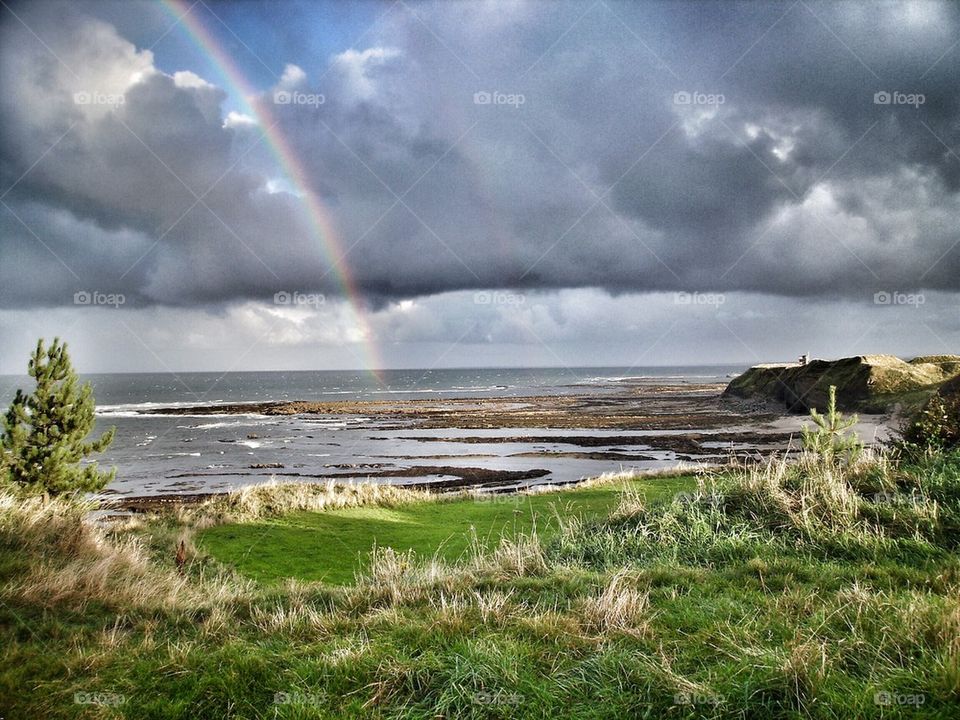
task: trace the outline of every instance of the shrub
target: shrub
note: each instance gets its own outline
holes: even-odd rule
[[[919,411],[908,423],[902,432],[902,441],[908,447],[919,448],[948,449],[960,446],[960,392],[951,397],[933,396],[924,408]]]

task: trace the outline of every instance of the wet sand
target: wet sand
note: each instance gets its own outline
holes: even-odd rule
[[[265,402],[143,409],[142,416],[254,416],[291,419],[305,424],[343,422],[364,435],[365,451],[350,460],[309,467],[298,461],[298,450],[287,449],[289,460],[250,463],[242,467],[209,471],[189,470],[167,474],[177,491],[115,498],[120,507],[135,511],[150,510],[171,502],[194,503],[228,489],[222,481],[238,478],[242,485],[274,478],[281,481],[387,482],[436,491],[477,488],[489,491],[505,491],[540,482],[562,484],[579,481],[575,476],[551,474],[557,463],[582,462],[600,472],[634,468],[664,467],[681,461],[712,465],[734,457],[758,459],[797,444],[804,417],[745,410],[720,400],[724,384],[671,383],[627,380],[584,394],[496,398],[314,402]],[[867,442],[884,437],[889,418],[874,416],[864,419],[859,429]],[[414,451],[419,445],[435,450],[422,454]],[[218,442],[244,442],[239,437]],[[383,446],[386,453],[368,450]]]
[[[141,414],[165,414],[197,416],[231,414],[255,414],[269,416],[307,415],[312,416],[361,416],[382,421],[396,420],[398,428],[408,427],[411,422],[421,429],[551,428],[562,429],[580,428],[646,430],[707,429],[774,420],[777,414],[747,414],[721,406],[720,395],[726,384],[648,384],[623,382],[618,392],[593,395],[553,395],[503,398],[422,400],[309,402],[302,401],[245,403],[144,409]]]

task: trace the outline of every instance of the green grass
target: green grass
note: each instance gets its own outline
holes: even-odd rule
[[[197,545],[217,560],[260,582],[269,583],[290,577],[339,585],[351,583],[357,573],[367,570],[373,546],[417,553],[418,557],[436,557],[455,563],[475,548],[490,549],[503,539],[534,531],[547,538],[558,528],[558,517],[578,516],[589,521],[605,516],[615,508],[624,489],[654,501],[696,486],[692,476],[647,479],[533,495],[507,495],[391,507],[362,506],[319,512],[303,512],[265,521],[219,525],[200,532]]]
[[[20,506],[0,499],[0,714],[4,718],[240,718],[529,719],[712,718],[716,720],[953,719],[960,713],[960,453],[895,464],[881,459],[843,470],[814,462],[748,467],[719,479],[714,494],[689,493],[691,478],[655,478],[630,483],[645,501],[610,484],[518,499],[519,504],[462,502],[369,505],[205,528],[184,579],[175,574],[168,551],[180,527],[168,521],[146,524],[137,531],[158,552],[149,558],[98,534],[67,506]],[[374,542],[419,556],[381,552],[354,583],[345,584]],[[488,552],[468,553],[471,523]],[[217,574],[224,561],[258,582]],[[81,698],[122,699],[119,705],[80,705]],[[277,582],[290,577],[325,577],[325,582]],[[341,539],[348,548],[336,558],[330,547]],[[560,525],[558,516],[582,516],[583,521]],[[536,523],[537,539],[523,537]]]

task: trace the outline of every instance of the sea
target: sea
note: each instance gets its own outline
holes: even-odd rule
[[[321,371],[126,373],[83,375],[82,379],[92,384],[97,406],[97,432],[116,427],[115,441],[97,460],[102,467],[115,467],[118,472],[105,493],[127,497],[222,491],[269,480],[296,481],[331,475],[344,482],[394,482],[399,484],[449,478],[439,474],[418,478],[388,476],[390,468],[451,466],[507,470],[545,469],[550,472],[530,483],[568,482],[610,471],[652,468],[676,464],[669,451],[636,463],[549,457],[549,453],[574,449],[559,443],[463,443],[407,439],[418,435],[434,437],[570,434],[570,430],[529,429],[465,430],[397,430],[397,421],[345,415],[311,416],[276,416],[218,413],[191,416],[162,412],[166,409],[248,402],[283,401],[342,401],[506,397],[622,392],[624,382],[723,383],[746,367],[721,365],[688,367],[523,368],[386,370],[374,374],[362,371]],[[18,388],[31,389],[30,377],[0,375],[0,402],[5,408]],[[576,430],[577,433],[629,435],[629,431]],[[547,453],[539,457],[516,457],[528,452]],[[160,412],[144,415],[146,408]],[[378,478],[368,477],[375,468]]]

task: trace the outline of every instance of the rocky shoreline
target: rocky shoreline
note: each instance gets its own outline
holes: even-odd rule
[[[109,500],[114,508],[138,512],[178,502],[189,504],[250,484],[270,480],[314,482],[386,482],[439,492],[467,489],[502,492],[540,483],[568,484],[588,476],[629,468],[646,469],[667,467],[680,462],[709,464],[756,459],[797,446],[801,423],[797,416],[733,407],[723,400],[724,383],[620,383],[586,394],[511,397],[313,402],[304,401],[239,403],[142,409],[137,415],[147,418],[165,416],[225,419],[224,428],[234,421],[228,419],[278,418],[286,429],[265,437],[260,430],[233,437],[207,436],[209,443],[255,448],[248,463],[171,469],[153,494],[117,493]],[[325,462],[309,462],[302,444],[336,456]],[[341,435],[323,428],[340,425],[350,428],[341,445]],[[888,419],[875,417],[864,429],[876,431]],[[557,474],[556,469],[565,465],[584,469]],[[416,452],[420,445],[430,449],[424,454]],[[263,442],[274,450],[264,455]]]
[[[394,420],[398,429],[413,423],[420,429],[460,428],[465,429],[516,428],[659,430],[692,430],[725,427],[774,419],[778,413],[745,413],[722,406],[719,401],[726,384],[686,384],[627,385],[615,392],[593,395],[549,395],[518,397],[456,398],[435,400],[305,401],[279,401],[150,408],[139,410],[141,415],[202,416],[240,415],[286,416],[357,416],[380,420]]]

